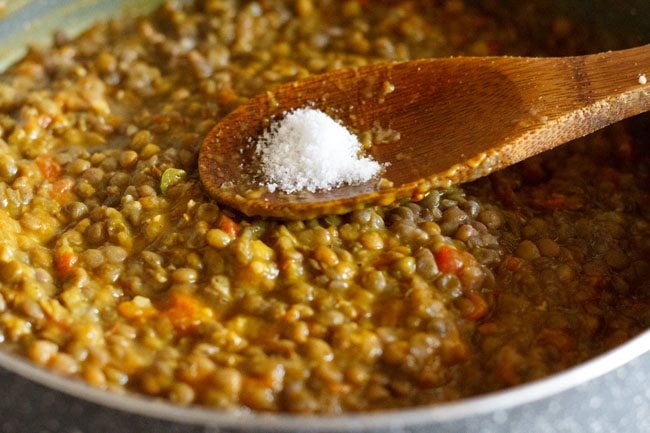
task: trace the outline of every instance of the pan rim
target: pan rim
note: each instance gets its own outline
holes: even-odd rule
[[[64,377],[34,364],[31,361],[0,349],[0,367],[49,388],[104,407],[158,419],[213,428],[244,428],[254,430],[271,430],[281,432],[299,431],[304,432],[326,432],[373,431],[379,429],[391,430],[427,424],[431,425],[455,421],[473,416],[513,409],[555,395],[608,373],[650,351],[650,330],[647,330],[613,349],[576,366],[542,379],[511,388],[455,401],[410,408],[332,415],[297,415],[285,413],[264,413],[241,410],[235,411],[224,411],[198,406],[179,406],[164,400],[137,394],[123,394],[95,388],[78,379]]]

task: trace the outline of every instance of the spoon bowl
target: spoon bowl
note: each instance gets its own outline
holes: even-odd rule
[[[199,156],[199,173],[205,188],[218,201],[238,209],[245,214],[292,219],[307,219],[329,214],[339,214],[370,205],[387,205],[406,197],[417,199],[431,189],[473,180],[621,120],[650,110],[650,84],[646,84],[645,73],[650,77],[650,45],[625,50],[575,57],[553,58],[497,57],[465,57],[376,64],[353,69],[342,69],[286,84],[258,96],[238,108],[216,125],[205,138]],[[329,190],[287,194],[280,191],[270,192],[261,186],[254,141],[273,121],[294,108],[311,107],[324,111],[355,133],[373,137],[369,155],[386,166],[380,178],[356,185],[346,185]]]

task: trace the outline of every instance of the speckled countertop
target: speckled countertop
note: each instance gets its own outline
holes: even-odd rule
[[[452,423],[401,430],[396,432],[481,433],[499,433],[514,432],[537,433],[650,433],[650,352],[646,354],[602,377],[548,399],[506,411],[500,411]],[[6,371],[0,369],[0,433],[94,433],[103,432],[210,433],[232,431],[176,424],[112,410],[45,388]]]

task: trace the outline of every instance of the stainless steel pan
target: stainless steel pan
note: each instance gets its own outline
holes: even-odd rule
[[[21,359],[0,350],[0,418],[0,432],[29,431],[139,431],[146,429],[159,432],[194,431],[219,432],[223,431],[344,432],[358,431],[423,432],[504,432],[508,431],[553,432],[650,432],[650,330],[631,341],[586,363],[546,379],[511,389],[456,402],[424,407],[367,414],[351,414],[340,416],[304,416],[222,412],[199,408],[186,408],[139,396],[119,395],[97,390],[79,382],[56,376]],[[20,57],[28,43],[45,43],[56,29],[63,28],[70,33],[81,31],[95,20],[128,13],[137,13],[153,8],[160,0],[130,2],[126,0],[9,0],[0,19],[0,69]],[[622,0],[558,1],[556,7],[581,24],[598,28],[596,46],[600,49],[610,49],[650,42],[650,3],[646,0]],[[496,9],[506,15],[518,2],[503,0]]]

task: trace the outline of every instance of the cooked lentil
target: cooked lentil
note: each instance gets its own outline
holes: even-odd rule
[[[572,25],[561,17],[546,46],[532,46],[514,25],[457,0],[443,2],[289,1],[198,0],[194,2],[170,2],[148,17],[101,22],[75,40],[59,37],[51,48],[34,49],[0,77],[0,335],[3,346],[61,374],[80,377],[95,387],[121,392],[126,390],[169,399],[176,403],[275,411],[336,413],[428,404],[505,388],[552,374],[590,358],[632,337],[650,325],[649,300],[650,207],[647,133],[635,133],[648,123],[619,125],[469,185],[432,192],[420,201],[308,221],[284,222],[245,218],[211,202],[199,185],[195,160],[202,138],[215,122],[247,98],[278,84],[326,70],[378,61],[457,54],[537,53],[563,45],[569,51],[583,48],[567,40]]]

